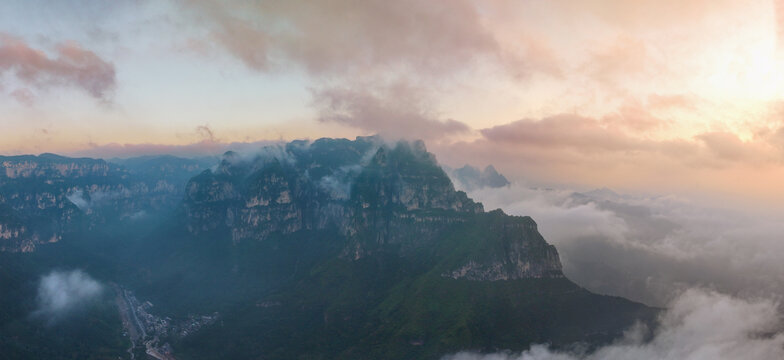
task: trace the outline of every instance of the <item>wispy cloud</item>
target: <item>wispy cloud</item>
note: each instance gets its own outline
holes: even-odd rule
[[[110,99],[116,84],[115,68],[113,64],[103,59],[93,52],[74,42],[65,42],[58,45],[54,48],[55,57],[48,55],[45,51],[31,47],[28,43],[20,38],[6,34],[0,33],[0,73],[11,73],[20,81],[28,86],[43,89],[52,86],[76,87],[95,98],[106,102]],[[16,97],[24,102],[29,102],[32,97],[30,90],[20,89]]]
[[[286,1],[274,1],[256,2],[244,1],[220,4],[209,1],[184,1],[185,11],[192,13],[206,25],[215,44],[239,59],[250,68],[266,71],[284,68],[292,64],[299,66],[314,74],[345,74],[383,68],[390,70],[412,68],[418,71],[440,73],[461,67],[478,57],[498,57],[500,49],[494,38],[483,26],[477,9],[470,1],[460,0],[447,3],[412,1],[369,1],[340,0],[328,2],[302,3]]]
[[[404,83],[397,83],[390,86],[382,87],[339,87],[323,88],[313,91],[315,103],[319,110],[319,121],[337,123],[362,130],[368,133],[377,133],[389,139],[403,138],[414,139],[437,139],[447,136],[469,132],[470,128],[464,123],[451,119],[440,119],[432,111],[427,101],[427,94],[417,87]]]

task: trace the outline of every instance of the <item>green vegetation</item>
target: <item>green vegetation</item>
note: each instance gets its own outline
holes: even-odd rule
[[[127,357],[126,349],[130,346],[128,339],[122,335],[122,328],[111,291],[106,291],[97,299],[81,307],[68,312],[56,321],[50,323],[46,318],[33,315],[38,306],[37,297],[37,285],[41,276],[56,268],[71,268],[77,263],[84,264],[92,261],[53,243],[49,248],[59,247],[61,249],[48,249],[31,254],[16,254],[0,253],[0,326],[0,356],[4,359],[115,359]],[[89,272],[101,274],[92,266],[87,266]]]

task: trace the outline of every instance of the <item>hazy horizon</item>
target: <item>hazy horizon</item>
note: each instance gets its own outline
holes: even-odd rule
[[[444,3],[401,2],[383,3],[340,1],[308,6],[286,2],[230,3],[219,7],[207,1],[123,1],[108,3],[90,0],[52,4],[41,1],[8,1],[0,6],[0,68],[4,130],[0,135],[0,153],[8,155],[47,152],[96,156],[207,151],[232,143],[381,134],[390,138],[423,138],[443,163],[454,167],[460,163],[494,164],[511,178],[540,184],[557,183],[589,187],[610,187],[633,192],[671,193],[774,206],[784,201],[784,145],[781,115],[783,86],[781,5],[774,1],[641,1],[633,5],[623,1],[475,2],[466,0]]]

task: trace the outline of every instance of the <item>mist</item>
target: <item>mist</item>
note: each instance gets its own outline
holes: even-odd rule
[[[543,344],[533,345],[527,352],[483,354],[465,352],[446,356],[442,360],[599,360],[628,359],[658,360],[693,359],[771,359],[784,357],[784,334],[782,330],[780,300],[784,294],[784,267],[781,263],[784,247],[780,237],[784,230],[784,220],[779,214],[757,210],[752,213],[730,203],[723,208],[704,204],[689,198],[663,195],[633,195],[619,194],[607,189],[579,192],[568,189],[533,188],[517,184],[510,187],[481,189],[470,192],[469,196],[484,203],[486,209],[500,208],[513,215],[532,216],[544,237],[558,248],[566,277],[594,292],[619,296],[665,308],[653,333],[642,325],[630,328],[622,339],[591,352],[554,350]]]
[[[639,325],[628,330],[622,339],[589,353],[578,351],[555,351],[544,345],[533,345],[530,350],[516,354],[506,352],[491,354],[482,354],[466,352],[445,356],[441,360],[619,360],[626,359],[649,360],[722,360],[739,359],[762,360],[784,358],[784,335],[781,331],[780,317],[777,311],[778,304],[772,301],[761,299],[745,300],[702,289],[691,289],[683,292],[669,304],[668,310],[659,317],[659,325],[650,338],[647,327]]]
[[[65,319],[69,314],[85,308],[89,304],[100,296],[104,290],[104,286],[84,272],[80,270],[63,271],[55,270],[46,275],[42,276],[39,282],[37,293],[37,308],[31,315],[35,318],[40,319],[51,325]]]
[[[780,260],[784,254],[784,242],[780,241],[780,234],[784,233],[784,220],[779,214],[742,211],[737,209],[711,207],[687,198],[671,196],[635,196],[618,194],[606,189],[580,193],[569,190],[530,188],[518,184],[508,188],[481,189],[468,194],[473,198],[484,203],[486,209],[501,208],[512,215],[529,215],[536,221],[543,236],[558,249],[567,277],[590,290],[601,293],[622,296],[651,305],[664,306],[684,290],[693,287],[706,287],[741,297],[780,297],[784,292],[784,265]]]
[[[72,203],[77,206],[80,210],[85,211],[96,208],[116,200],[131,197],[131,193],[128,189],[120,188],[121,189],[107,191],[99,190],[90,192],[90,191],[85,192],[84,190],[78,189],[67,195],[66,198]]]
[[[84,192],[81,190],[77,190],[65,197],[80,209],[84,211],[90,207],[90,201],[84,197]]]

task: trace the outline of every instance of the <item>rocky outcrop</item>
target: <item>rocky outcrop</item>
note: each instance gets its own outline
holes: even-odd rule
[[[495,219],[486,230],[485,239],[488,245],[483,251],[475,251],[464,260],[461,265],[441,275],[455,279],[464,279],[478,281],[489,281],[508,280],[528,278],[556,278],[563,277],[562,268],[557,250],[551,245],[546,242],[538,232],[536,224],[530,217],[514,217],[503,214],[499,209],[487,214]]]

